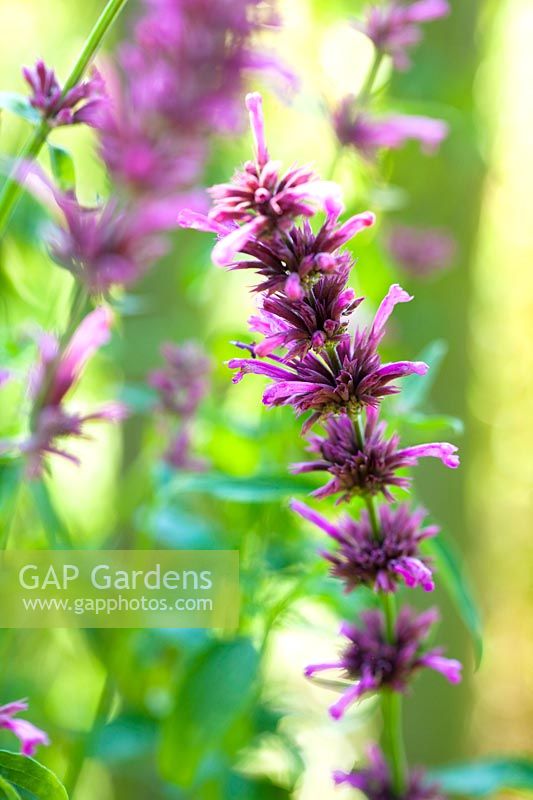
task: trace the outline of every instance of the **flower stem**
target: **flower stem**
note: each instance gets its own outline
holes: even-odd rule
[[[357,105],[364,105],[370,97],[376,79],[383,59],[383,55],[382,51],[376,49],[373,61],[364,83],[357,98]]]
[[[403,795],[406,785],[407,763],[403,736],[402,713],[402,695],[387,688],[381,691],[381,704],[383,720],[383,749],[389,765],[395,794],[399,797]],[[387,641],[393,642],[395,637],[396,618],[397,616],[395,594],[388,592],[379,592],[385,620]],[[381,533],[379,519],[374,496],[366,494],[364,499],[366,504],[374,536],[378,542],[381,538]],[[365,439],[361,411],[353,417],[354,430],[358,446],[363,450]]]
[[[22,191],[21,181],[16,177],[20,165],[34,160],[38,155],[52,128],[47,121],[43,120],[36,128],[22,149],[10,174],[7,178],[0,193],[0,238],[2,238]],[[88,37],[82,50],[64,86],[63,95],[80,81],[98,49],[104,37],[126,4],[129,0],[109,0]]]

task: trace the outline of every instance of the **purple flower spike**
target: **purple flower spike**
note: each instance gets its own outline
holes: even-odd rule
[[[429,782],[421,769],[410,770],[407,780],[407,785],[403,793],[399,796],[394,787],[389,767],[381,750],[376,746],[371,746],[368,751],[369,764],[365,767],[355,768],[349,772],[336,771],[333,775],[335,785],[345,784],[362,792],[368,800],[446,800],[440,792],[438,785]]]
[[[361,407],[378,406],[382,397],[396,393],[395,380],[409,374],[425,374],[428,368],[425,363],[405,361],[382,364],[376,348],[385,333],[385,324],[395,304],[412,299],[399,286],[393,285],[377,312],[374,322],[370,329],[357,332],[353,338],[343,337],[334,348],[328,349],[318,357],[309,351],[302,359],[288,359],[285,363],[273,357],[274,364],[258,359],[232,359],[229,363],[229,368],[240,370],[233,381],[238,382],[246,373],[262,374],[274,380],[264,391],[263,401],[267,406],[292,405],[298,414],[310,410],[314,412],[304,427],[308,428],[323,415],[358,411]]]
[[[410,62],[408,51],[420,41],[422,34],[419,24],[435,20],[447,16],[450,10],[448,0],[421,0],[405,5],[392,1],[382,7],[371,6],[364,22],[355,22],[354,26],[363,32],[371,39],[378,50],[391,56],[393,60],[394,67],[398,70],[403,71],[409,68]]]
[[[19,700],[0,707],[0,728],[11,731],[20,741],[22,755],[32,757],[35,753],[38,746],[51,744],[47,734],[26,720],[15,717],[19,713],[28,710],[29,706],[26,700]]]
[[[265,137],[261,95],[251,94],[246,97],[255,145],[255,161],[246,163],[243,169],[235,174],[230,183],[215,185],[209,190],[214,203],[208,218],[222,225],[228,225],[230,232],[218,241],[212,253],[213,262],[220,267],[233,263],[236,253],[245,251],[248,244],[257,240],[259,236],[266,239],[276,233],[288,231],[296,219],[302,216],[311,217],[318,207],[327,207],[328,203],[337,201],[339,190],[336,184],[319,180],[314,171],[306,167],[293,167],[281,175],[278,162],[269,160]],[[240,227],[231,230],[232,224]]]
[[[341,718],[349,706],[366,694],[385,687],[400,692],[405,692],[413,676],[424,666],[433,669],[444,675],[450,682],[455,683],[460,679],[461,664],[456,660],[444,658],[441,649],[424,650],[424,644],[432,626],[438,618],[435,608],[418,616],[410,607],[403,607],[398,616],[392,641],[388,640],[384,615],[379,611],[368,611],[361,614],[361,622],[359,626],[342,623],[341,634],[349,640],[338,662],[312,665],[306,669],[306,675],[310,677],[319,672],[339,668],[352,683],[337,702],[330,709],[331,716],[335,719]]]
[[[33,68],[23,67],[23,77],[33,91],[30,102],[33,107],[39,110],[50,125],[57,126],[84,123],[97,128],[107,101],[104,83],[99,73],[95,69],[90,79],[77,84],[66,92],[61,87],[57,80],[54,70],[47,67],[42,60],[38,60]]]
[[[378,151],[382,149],[394,150],[402,148],[409,140],[418,141],[424,153],[431,154],[435,152],[448,134],[448,124],[441,120],[420,116],[396,115],[380,118],[373,118],[367,113],[362,113],[356,110],[353,96],[348,96],[341,103],[334,115],[333,122],[338,139],[344,145],[354,146],[366,159],[374,159]]]
[[[381,492],[387,500],[392,502],[394,498],[390,491],[391,486],[407,490],[411,484],[411,479],[404,475],[398,475],[398,471],[415,466],[421,457],[437,457],[446,466],[453,469],[459,466],[459,458],[456,454],[457,447],[449,443],[433,443],[405,448],[399,448],[400,438],[395,434],[389,438],[385,438],[386,424],[379,421],[378,414],[374,408],[368,406],[364,445],[361,449],[352,419],[346,414],[327,419],[325,423],[326,436],[313,435],[309,437],[309,451],[319,456],[316,461],[296,463],[291,468],[295,474],[326,470],[331,476],[329,483],[313,492],[314,496],[322,498],[334,494],[340,494],[339,502],[358,494],[376,495]]]
[[[1,387],[7,383],[11,378],[11,374],[8,370],[2,369],[0,369],[0,387]]]
[[[412,588],[419,586],[430,592],[435,588],[432,573],[427,561],[420,553],[420,542],[437,534],[439,529],[435,526],[422,527],[426,512],[422,509],[412,512],[405,503],[394,508],[384,505],[379,508],[379,537],[375,536],[367,511],[363,509],[359,521],[348,515],[343,516],[334,524],[301,502],[292,500],[291,508],[304,518],[316,525],[339,545],[334,552],[322,551],[322,555],[330,562],[332,575],[343,580],[348,593],[363,584],[381,591],[394,592],[399,580],[403,579],[406,585]]]

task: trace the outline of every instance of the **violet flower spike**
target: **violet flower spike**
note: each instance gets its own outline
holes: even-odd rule
[[[407,5],[403,5],[395,0],[391,0],[382,7],[371,6],[364,22],[354,21],[354,26],[370,38],[378,50],[392,57],[394,67],[401,72],[408,69],[410,65],[409,50],[421,41],[422,33],[419,24],[429,22],[447,16],[450,11],[449,3],[445,0],[417,0]]]
[[[376,350],[385,332],[385,324],[396,303],[407,302],[412,298],[397,285],[393,285],[380,306],[370,329],[357,332],[352,339],[345,337],[335,347],[334,352],[326,351],[319,358],[310,352],[301,359],[290,359],[283,363],[273,357],[273,363],[256,358],[250,359],[235,358],[229,361],[228,366],[239,371],[233,380],[237,383],[246,374],[251,373],[264,375],[272,379],[263,395],[263,402],[268,406],[291,405],[299,415],[309,410],[313,413],[304,426],[305,431],[322,416],[338,413],[355,412],[366,406],[378,406],[382,397],[396,393],[395,380],[408,374],[425,374],[429,366],[421,362],[402,361],[383,364]]]
[[[390,503],[395,499],[390,490],[394,487],[408,490],[412,480],[407,476],[398,474],[399,470],[416,466],[422,457],[437,457],[447,468],[456,469],[459,465],[456,446],[446,442],[424,444],[405,448],[399,448],[400,438],[395,434],[385,439],[386,424],[379,421],[379,415],[375,408],[368,406],[364,445],[361,450],[352,419],[346,414],[328,418],[324,424],[326,436],[310,435],[308,450],[318,456],[317,460],[292,464],[291,471],[296,474],[320,471],[327,471],[331,477],[327,484],[313,492],[314,497],[322,498],[340,493],[338,502],[347,501],[354,495],[374,495],[381,493]]]
[[[362,792],[368,800],[383,800],[394,797],[398,800],[445,800],[437,785],[428,780],[423,770],[417,769],[411,770],[407,777],[407,785],[402,795],[398,798],[393,782],[389,766],[381,750],[375,745],[368,748],[368,765],[363,767],[355,767],[349,772],[337,771],[332,774],[335,785],[341,785],[345,784]]]
[[[33,68],[24,67],[22,71],[24,78],[32,90],[30,102],[33,107],[41,112],[44,119],[53,127],[82,123],[97,127],[107,101],[103,79],[95,68],[90,78],[77,84],[66,92],[61,88],[53,69],[47,67],[42,60],[38,60]]]
[[[334,552],[320,550],[331,566],[331,575],[344,581],[346,592],[350,592],[361,585],[366,585],[377,591],[394,592],[401,578],[409,588],[421,587],[426,591],[434,590],[434,582],[430,565],[420,551],[421,542],[438,534],[438,526],[423,527],[422,523],[426,513],[422,508],[412,512],[407,504],[391,507],[384,505],[378,509],[379,518],[380,538],[376,538],[367,510],[363,510],[358,520],[346,514],[333,523],[300,501],[292,500],[291,509],[321,529],[338,544]]]
[[[414,674],[424,667],[438,671],[453,684],[461,680],[461,664],[456,660],[443,657],[440,647],[425,652],[424,645],[432,626],[438,618],[438,613],[433,609],[418,615],[408,607],[402,607],[395,624],[394,641],[388,640],[385,616],[379,611],[368,611],[361,614],[359,625],[343,624],[340,632],[348,641],[339,661],[310,665],[305,670],[305,676],[311,677],[320,672],[333,669],[341,670],[352,683],[337,702],[330,707],[330,715],[335,719],[340,719],[351,705],[366,694],[377,691],[384,687],[400,692],[405,692]]]
[[[35,753],[38,746],[45,745],[49,745],[50,741],[46,733],[38,728],[28,721],[15,716],[20,713],[28,710],[29,706],[27,700],[19,700],[0,707],[0,727],[10,731],[19,739],[21,746],[21,754],[28,757],[32,757]]]

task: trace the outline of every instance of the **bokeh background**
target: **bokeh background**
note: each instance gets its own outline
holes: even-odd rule
[[[458,242],[458,254],[450,270],[426,280],[397,272],[380,243],[385,227],[358,240],[356,284],[374,303],[396,276],[417,299],[396,314],[391,345],[413,356],[431,341],[445,339],[449,348],[430,395],[432,408],[465,421],[460,439],[463,469],[450,476],[434,465],[419,467],[416,492],[463,552],[483,615],[485,651],[481,668],[474,675],[469,637],[446,594],[437,594],[445,614],[440,634],[449,651],[467,662],[467,679],[459,689],[444,688],[430,677],[422,679],[407,704],[407,741],[411,761],[433,765],[496,752],[528,753],[533,749],[533,640],[531,636],[533,540],[531,536],[533,463],[533,229],[531,131],[533,127],[533,7],[528,0],[452,0],[453,15],[427,29],[411,71],[392,80],[390,107],[445,117],[452,134],[437,157],[423,158],[415,147],[402,151],[387,164],[387,184],[407,189],[411,200],[389,216],[411,224],[449,228]],[[113,708],[114,726],[90,746],[75,799],[217,797],[172,793],[160,776],[158,788],[147,789],[152,768],[161,776],[186,748],[177,729],[173,747],[154,731],[153,720],[167,719],[185,655],[202,646],[183,635],[140,634],[135,641],[97,639],[94,650],[80,634],[56,631],[1,634],[0,698],[30,695],[36,718],[59,745],[41,756],[63,776],[76,750],[85,748],[107,670],[120,688]],[[222,361],[231,355],[230,339],[243,338],[251,304],[243,275],[223,273],[210,265],[208,236],[177,232],[173,252],[142,282],[137,310],[127,316],[110,355],[91,367],[78,398],[86,404],[125,384],[129,399],[141,397],[144,374],[157,364],[160,341],[196,339],[204,343],[215,364],[213,386],[198,432],[198,445],[219,471],[238,477],[267,471],[282,474],[288,461],[302,456],[296,426],[288,410],[267,414],[259,408],[260,386],[250,381],[232,389]],[[267,563],[272,571],[260,591],[283,593],[283,580],[274,576],[308,549],[280,502],[252,503],[194,494],[168,508],[145,496],[137,474],[158,453],[159,440],[138,415],[127,424],[124,435],[115,429],[98,431],[98,442],[83,447],[83,466],[77,471],[57,464],[49,486],[53,503],[52,525],[66,524],[81,547],[139,537],[144,545],[187,546],[188,538],[212,547],[216,531],[226,546],[242,546],[244,566]],[[312,161],[326,175],[335,159],[335,145],[326,109],[346,92],[357,88],[371,56],[369,44],[347,24],[364,4],[346,0],[285,0],[283,31],[272,36],[272,45],[302,77],[302,89],[289,105],[270,86],[265,87],[269,142],[284,163]],[[247,756],[246,771],[260,761],[275,776],[298,771],[296,797],[302,800],[345,796],[331,787],[330,769],[349,765],[354,745],[360,753],[374,723],[368,707],[339,727],[324,714],[328,693],[303,684],[300,667],[335,645],[336,603],[316,603],[303,596],[282,620],[270,642],[263,676],[268,696],[284,712],[283,734],[301,749],[295,767],[266,742]],[[66,75],[101,5],[93,0],[0,0],[0,89],[23,90],[19,67],[41,56]],[[61,323],[69,288],[68,277],[52,265],[38,239],[35,211],[23,205],[14,220],[14,235],[2,246],[0,270],[0,316],[13,332],[37,322],[49,328]],[[55,136],[75,154],[80,196],[89,202],[109,191],[90,131],[66,130]],[[369,192],[369,177],[353,155],[345,155],[334,168],[351,208],[370,203],[384,218],[391,204],[390,191]],[[225,178],[248,152],[249,140],[243,123],[243,136],[216,142],[205,183]],[[23,498],[9,518],[18,544],[40,543],[43,533],[42,508]],[[24,136],[23,124],[5,116],[0,129],[2,153],[14,153]],[[7,391],[2,399],[2,434],[16,429],[16,413]],[[127,39],[132,6],[108,41],[102,60],[113,57],[113,40]],[[254,632],[262,594],[250,592],[246,625]],[[140,444],[145,462],[137,463]]]

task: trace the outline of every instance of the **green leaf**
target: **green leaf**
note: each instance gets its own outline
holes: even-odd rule
[[[191,661],[176,694],[174,711],[167,725],[162,745],[161,758],[162,769],[166,777],[180,786],[191,786],[197,777],[201,766],[213,755],[219,753],[232,727],[243,715],[249,707],[259,667],[259,655],[249,639],[240,638],[230,642],[216,642]]]
[[[76,183],[76,179],[74,162],[69,152],[63,148],[52,144],[48,142],[48,147],[52,172],[55,179],[61,191],[66,192],[74,191]]]
[[[0,92],[0,108],[7,110],[19,117],[29,122],[34,125],[39,125],[42,119],[40,112],[31,106],[29,100],[26,96],[13,92]]]
[[[418,412],[403,416],[401,420],[402,424],[426,436],[440,436],[451,433],[457,436],[462,435],[464,431],[464,423],[458,418],[453,416],[441,414],[433,415],[428,415]]]
[[[71,538],[68,529],[63,521],[59,516],[55,508],[47,486],[44,480],[30,482],[29,487],[42,525],[51,549],[61,549],[63,546],[70,550],[71,544]]]
[[[405,414],[420,408],[426,400],[433,385],[438,375],[438,371],[447,352],[448,347],[445,341],[441,340],[436,340],[422,350],[417,359],[428,364],[430,368],[426,374],[422,376],[418,375],[412,375],[405,378],[402,384],[402,392],[396,404],[399,413]]]
[[[258,780],[234,774],[229,777],[225,787],[225,797],[229,800],[290,800],[292,793],[286,789],[280,787],[267,780]]]
[[[65,789],[54,773],[33,759],[7,751],[0,751],[0,776],[14,786],[28,792],[32,800],[69,800]]]
[[[533,791],[533,760],[525,758],[495,758],[459,765],[454,765],[432,771],[431,778],[438,782],[446,793],[481,797],[505,790],[525,790]]]
[[[286,475],[260,475],[248,477],[240,477],[215,473],[198,473],[192,474],[184,473],[178,475],[174,474],[168,481],[164,487],[165,493],[171,496],[187,493],[200,493],[209,495],[218,499],[227,500],[240,503],[266,503],[283,499],[295,494],[307,494],[317,487],[307,481]]]
[[[448,591],[455,603],[461,617],[473,637],[476,669],[480,665],[483,652],[483,639],[481,617],[469,581],[461,565],[461,557],[452,543],[441,534],[435,538],[427,540],[423,546],[425,551],[435,560],[438,571]]]
[[[0,796],[8,800],[20,800],[20,796],[11,784],[4,778],[0,776]]]

